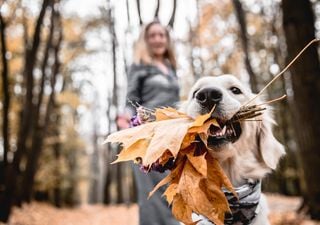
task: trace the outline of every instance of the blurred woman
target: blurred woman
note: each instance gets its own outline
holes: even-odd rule
[[[131,67],[128,74],[128,88],[127,99],[134,103],[138,103],[143,106],[152,109],[163,106],[174,106],[179,100],[179,89],[178,80],[176,74],[176,61],[168,30],[157,21],[153,21],[145,26],[135,47],[134,56],[134,63]],[[139,225],[175,225],[179,224],[173,217],[171,211],[166,200],[162,197],[165,187],[156,192],[149,200],[147,198],[149,193],[157,183],[163,179],[167,174],[153,171],[147,174],[142,173],[137,165],[134,165],[134,175],[138,193],[139,215]],[[136,113],[134,107],[128,102],[125,114],[118,116],[117,125],[122,129],[130,127],[130,118]]]

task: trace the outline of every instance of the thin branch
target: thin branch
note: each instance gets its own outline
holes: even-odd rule
[[[173,0],[173,9],[170,20],[169,21],[168,26],[172,28],[174,27],[175,17],[177,5],[177,0]]]
[[[284,95],[282,96],[272,100],[269,100],[269,101],[258,104],[257,106],[261,106],[266,104],[270,104],[274,102],[282,100],[288,96],[286,95]]]
[[[314,39],[307,44],[295,57],[285,68],[270,81],[257,95],[246,103],[243,105],[245,106],[251,103],[252,102],[262,94],[271,84],[287,71],[290,66],[301,56],[303,52],[313,44],[317,42],[320,42],[320,39],[316,39],[318,38]]]
[[[128,27],[130,27],[131,21],[130,13],[129,6],[129,0],[126,0],[126,5],[127,17]]]
[[[139,25],[142,26],[143,24],[142,18],[141,15],[140,0],[136,0],[137,7],[139,20]]]
[[[159,17],[160,2],[160,0],[157,0],[157,4],[154,16],[155,19],[158,19]]]

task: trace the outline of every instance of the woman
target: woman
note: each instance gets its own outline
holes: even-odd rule
[[[145,26],[135,47],[134,58],[134,63],[129,70],[128,79],[128,89],[127,98],[129,102],[138,103],[143,106],[152,109],[163,106],[172,106],[179,101],[179,89],[178,82],[175,70],[176,68],[176,62],[168,30],[157,21],[154,21]],[[162,195],[164,191],[164,187],[158,191],[148,200],[148,195],[155,185],[165,177],[166,173],[151,172],[147,174],[142,173],[137,165],[134,165],[134,175],[138,192],[139,216],[139,221],[140,225],[175,225],[179,224],[173,217],[170,208]],[[134,107],[128,102],[126,109],[127,113],[118,117],[118,126],[121,128],[128,128],[130,119],[136,112]]]

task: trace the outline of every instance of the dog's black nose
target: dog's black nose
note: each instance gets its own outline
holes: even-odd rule
[[[206,88],[199,90],[196,94],[196,100],[202,105],[211,109],[213,106],[213,105],[217,104],[221,101],[223,96],[221,91],[217,89],[211,88]]]

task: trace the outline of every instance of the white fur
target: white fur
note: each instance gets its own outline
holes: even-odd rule
[[[227,176],[235,187],[243,185],[248,179],[253,180],[262,179],[268,173],[275,169],[279,160],[285,153],[283,146],[277,141],[272,132],[272,127],[275,123],[273,119],[271,110],[267,109],[260,117],[255,119],[262,121],[241,122],[242,133],[239,139],[234,143],[229,143],[216,149],[210,149],[209,152],[212,156],[218,159]],[[198,80],[192,88],[187,101],[182,104],[180,110],[185,112],[190,116],[195,117],[203,113],[199,104],[193,95],[193,93],[204,88],[212,88],[217,89],[222,92],[223,96],[222,101],[216,106],[219,107],[217,117],[225,119],[229,119],[246,103],[255,96],[252,92],[241,83],[235,76],[229,75],[223,75],[215,77],[204,77]],[[260,225],[268,224],[267,219],[267,214],[268,210],[265,198],[263,196],[259,204],[260,211],[253,224]],[[230,88],[235,87],[240,89],[243,94],[233,94]],[[259,99],[250,104],[256,104],[260,102]]]

